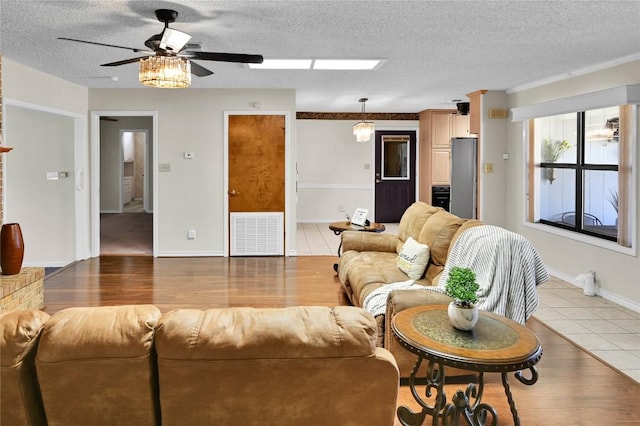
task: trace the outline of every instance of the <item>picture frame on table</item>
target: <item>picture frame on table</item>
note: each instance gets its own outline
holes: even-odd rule
[[[368,210],[366,209],[361,208],[357,208],[354,213],[351,219],[351,224],[357,225],[360,226],[366,226]]]

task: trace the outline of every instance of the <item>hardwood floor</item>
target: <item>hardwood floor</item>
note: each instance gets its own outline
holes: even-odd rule
[[[224,258],[165,258],[113,256],[96,258],[76,263],[57,272],[45,280],[45,299],[46,311],[52,314],[65,307],[152,303],[164,312],[177,307],[200,308],[240,306],[279,307],[302,305],[316,305],[329,306],[349,304],[332,269],[336,256]],[[526,324],[540,339],[544,352],[538,367],[539,379],[535,385],[526,387],[510,376],[510,384],[522,425],[625,425],[640,424],[640,406],[636,403],[640,385],[587,353],[553,331],[537,320],[533,319]],[[491,404],[499,412],[499,426],[513,424],[508,405],[498,374],[488,374],[483,401]],[[418,408],[407,386],[401,386],[398,404]],[[464,385],[446,385],[448,397]]]

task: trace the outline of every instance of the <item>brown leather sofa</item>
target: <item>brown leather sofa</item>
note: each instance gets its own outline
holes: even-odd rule
[[[206,310],[182,309],[163,314],[153,305],[124,306],[66,309],[51,316],[39,311],[0,311],[1,355],[0,424],[5,425],[160,425],[237,425],[393,425],[399,380],[397,365],[389,352],[376,346],[376,326],[374,318],[362,309],[351,307],[295,307],[276,309],[235,308]]]
[[[430,250],[430,258],[423,276],[415,283],[424,286],[437,286],[452,244],[459,235],[468,228],[483,224],[479,221],[460,218],[439,207],[431,206],[423,202],[415,202],[406,210],[401,219],[397,235],[389,233],[348,232],[342,233],[342,253],[338,265],[338,276],[344,291],[354,306],[363,306],[364,301],[371,292],[387,284],[406,281],[410,278],[396,266],[396,260],[405,242],[410,236],[419,243],[428,245]],[[378,326],[378,346],[384,347],[393,354],[397,361],[401,377],[409,377],[417,357],[400,345],[393,335],[390,324],[385,318],[391,319],[395,314],[409,307],[430,304],[448,304],[451,300],[448,296],[435,292],[419,290],[394,290],[389,293],[386,305],[386,313],[375,316]],[[460,370],[451,373],[468,374]]]

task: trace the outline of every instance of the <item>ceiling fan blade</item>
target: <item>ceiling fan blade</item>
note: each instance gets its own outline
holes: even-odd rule
[[[191,65],[191,73],[199,77],[203,77],[214,74],[213,72],[206,68],[192,61],[190,61]]]
[[[227,62],[252,63],[263,63],[263,56],[261,55],[242,54],[232,53],[208,52],[197,52],[187,51],[180,54],[180,56],[189,57],[187,58],[194,59]]]
[[[113,62],[109,63],[101,64],[101,66],[111,67],[112,66],[118,66],[127,64],[140,61],[140,60],[146,58],[144,57],[140,57],[138,58],[134,58]]]
[[[58,37],[59,40],[64,40],[77,42],[96,45],[110,47],[119,48],[133,51],[134,52],[146,52],[149,50],[129,47],[109,44],[95,42],[69,38],[62,37]]]

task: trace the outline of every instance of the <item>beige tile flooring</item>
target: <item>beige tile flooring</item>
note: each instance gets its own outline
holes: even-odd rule
[[[580,288],[553,277],[538,287],[538,293],[540,304],[534,316],[565,337],[606,363],[612,366],[640,383],[640,314],[597,296],[591,297],[585,296]],[[330,255],[337,256],[339,239],[328,227],[329,223],[298,223],[297,228],[297,252],[299,256],[312,255]],[[386,232],[397,233],[398,224],[385,224]]]

